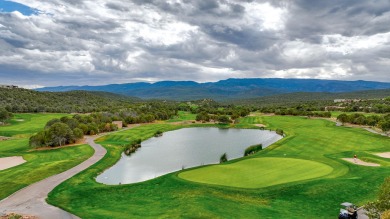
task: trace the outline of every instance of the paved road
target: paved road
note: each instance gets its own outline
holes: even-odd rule
[[[101,136],[89,136],[86,137],[88,145],[92,146],[95,151],[92,157],[80,164],[64,172],[42,180],[20,190],[8,197],[0,201],[0,215],[13,212],[20,214],[37,216],[40,219],[73,219],[78,217],[54,206],[47,204],[45,200],[49,192],[53,190],[56,186],[97,162],[106,154],[106,150],[100,145],[95,143],[94,140]]]

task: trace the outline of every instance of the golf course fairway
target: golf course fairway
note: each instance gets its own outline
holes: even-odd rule
[[[287,158],[257,158],[245,160],[230,164],[224,165],[215,165],[203,168],[200,168],[180,173],[179,177],[184,179],[201,183],[226,186],[246,188],[259,188],[286,183],[291,182],[305,180],[324,176],[332,172],[333,168],[327,165],[317,162],[306,160]]]
[[[263,124],[273,130],[280,128],[287,134],[284,138],[256,154],[218,165],[207,166],[175,172],[140,183],[116,185],[106,185],[95,182],[95,177],[120,159],[124,145],[137,139],[145,140],[151,137],[159,130],[164,132],[181,128],[198,126],[202,124],[175,125],[167,123],[145,124],[123,131],[104,136],[95,141],[106,148],[108,152],[104,158],[90,168],[59,185],[49,194],[48,202],[64,209],[82,218],[196,218],[337,218],[341,202],[351,202],[360,206],[376,198],[378,188],[390,174],[390,160],[373,154],[390,151],[390,143],[388,137],[371,133],[363,129],[338,126],[333,122],[322,119],[286,116],[249,116],[241,119],[239,124],[230,125],[235,128],[258,128],[253,124]],[[360,159],[381,165],[377,167],[361,166],[343,160],[343,158],[351,158],[356,153]],[[206,124],[203,126],[218,126],[211,124]]]

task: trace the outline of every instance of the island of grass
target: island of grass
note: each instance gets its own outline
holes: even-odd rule
[[[268,157],[264,158],[260,158],[248,159],[226,165],[215,165],[184,172],[180,173],[178,176],[184,179],[196,182],[232,187],[245,188],[261,188],[286,183],[316,178],[330,174],[333,170],[333,168],[325,164],[307,160],[288,158],[275,158]]]
[[[107,155],[98,163],[57,187],[50,193],[48,201],[83,218],[151,218],[166,217],[222,218],[227,216],[233,218],[335,218],[339,210],[339,203],[347,201],[360,205],[375,198],[375,192],[383,182],[390,170],[390,160],[373,154],[390,151],[390,144],[387,137],[374,134],[362,129],[335,126],[334,122],[321,119],[308,119],[303,117],[281,116],[257,116],[244,118],[234,126],[242,128],[257,127],[253,124],[264,124],[272,130],[282,128],[287,137],[253,155],[224,163],[216,166],[209,166],[173,173],[140,183],[114,186],[109,186],[97,183],[94,179],[98,174],[117,162],[123,150],[122,146],[137,139],[144,140],[153,136],[158,129],[164,132],[189,126],[160,123],[140,126],[126,131],[102,137],[98,140],[108,151]],[[357,153],[360,159],[380,164],[379,167],[359,166],[341,159],[352,156]],[[200,181],[201,176],[206,176],[205,181]]]

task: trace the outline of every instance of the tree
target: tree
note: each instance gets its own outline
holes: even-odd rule
[[[381,218],[385,212],[386,211],[390,209],[390,177],[388,177],[382,185],[379,191],[378,198],[376,201],[367,203],[364,208],[367,212],[367,215],[371,218]]]
[[[64,123],[60,122],[53,124],[48,130],[48,135],[50,139],[51,146],[61,146],[74,139],[73,133],[69,126]]]
[[[4,122],[10,118],[11,118],[12,114],[13,113],[8,112],[5,108],[0,108],[0,122]]]
[[[198,121],[203,121],[207,122],[211,119],[210,118],[208,114],[208,113],[203,111],[204,112],[199,112],[201,113],[197,114],[196,119]]]
[[[47,135],[47,130],[44,130],[37,133],[37,134],[30,137],[29,141],[29,145],[32,147],[36,148],[44,146],[47,146],[49,144],[48,133]]]
[[[220,123],[225,124],[229,124],[231,122],[228,116],[224,115],[222,115],[218,117],[219,124]]]
[[[349,121],[349,118],[347,114],[343,113],[344,114],[340,114],[337,118],[337,120],[341,122],[343,124]]]
[[[383,120],[379,122],[378,125],[382,130],[383,131],[385,132],[390,130],[390,120]]]
[[[84,135],[83,130],[82,130],[79,128],[74,128],[73,131],[73,133],[75,140],[82,139]]]
[[[61,120],[57,118],[56,118],[49,120],[46,124],[45,128],[49,128],[51,126],[56,123],[61,122]]]

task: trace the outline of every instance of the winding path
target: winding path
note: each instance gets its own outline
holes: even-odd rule
[[[47,178],[33,184],[18,191],[6,198],[0,201],[0,214],[10,213],[14,212],[18,214],[35,216],[41,219],[74,219],[78,217],[52,205],[47,204],[45,200],[47,197],[49,192],[53,190],[58,185],[78,173],[94,164],[102,158],[103,158],[106,153],[106,149],[94,142],[95,139],[102,136],[86,136],[87,143],[96,151],[90,158],[78,165],[64,172]]]

